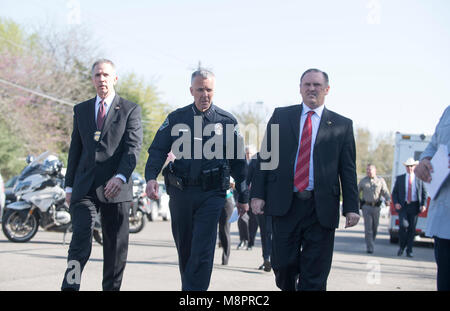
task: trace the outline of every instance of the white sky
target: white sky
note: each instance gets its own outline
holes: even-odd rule
[[[449,103],[450,73],[450,0],[318,0],[314,1],[292,0],[188,0],[119,1],[108,0],[0,0],[0,16],[9,18],[28,27],[49,23],[62,30],[69,27],[68,20],[78,21],[83,28],[91,29],[106,57],[112,59],[118,67],[119,73],[133,71],[156,85],[162,101],[176,108],[192,103],[192,98],[189,92],[190,75],[200,60],[202,65],[213,70],[217,76],[215,104],[229,111],[238,110],[241,104],[262,101],[270,112],[276,107],[301,103],[298,84],[300,76],[307,68],[318,68],[329,73],[331,89],[326,101],[328,108],[353,119],[355,126],[367,128],[375,133],[404,132],[432,134],[440,116]]]

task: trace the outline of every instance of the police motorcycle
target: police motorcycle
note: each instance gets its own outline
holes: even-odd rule
[[[17,201],[6,206],[2,219],[2,228],[3,232],[8,239],[13,242],[28,242],[34,237],[38,230],[39,224],[45,231],[64,232],[63,243],[67,232],[72,232],[71,217],[68,206],[65,200],[64,181],[64,177],[62,173],[62,163],[57,156],[48,151],[46,151],[34,159],[27,158],[28,165],[23,170],[20,174],[13,190],[16,197]],[[97,230],[100,226],[97,222],[94,229]]]

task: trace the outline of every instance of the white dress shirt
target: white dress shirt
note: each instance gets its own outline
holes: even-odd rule
[[[415,175],[416,174],[412,173],[412,183],[411,192],[412,190],[411,197],[411,201],[413,202],[418,201],[416,188],[415,179]],[[405,202],[409,201],[408,200],[408,187],[409,179],[410,177],[408,173],[406,173],[405,182],[405,190],[406,188],[405,195]]]
[[[322,114],[323,113],[324,105],[323,105],[313,110],[315,112],[311,117],[312,129],[311,154],[310,152],[309,180],[309,183],[306,189],[310,191],[314,189],[314,175],[313,158],[314,146],[319,127]],[[312,110],[309,107],[303,103],[302,104],[303,108],[300,120],[300,127],[298,147],[295,160],[294,167],[294,176],[295,174],[295,170],[297,165],[298,155],[300,148],[301,139],[304,125],[307,118],[308,112]],[[294,185],[294,192],[299,191]]]
[[[113,93],[106,97],[104,101],[105,105],[105,118],[111,106],[115,96],[115,92],[111,92]],[[97,118],[100,105],[100,103],[102,99],[97,95],[96,97],[95,108],[95,120],[97,123]]]

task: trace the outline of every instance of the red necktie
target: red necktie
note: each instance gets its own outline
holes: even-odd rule
[[[311,152],[312,132],[312,128],[311,117],[314,111],[309,111],[303,129],[300,143],[300,147],[298,155],[297,162],[294,179],[294,185],[298,190],[300,192],[304,191],[307,187],[309,183],[309,178],[310,158]]]
[[[102,129],[103,124],[105,116],[105,103],[103,98],[100,103],[98,112],[97,117],[97,129],[100,130]]]
[[[411,203],[412,199],[412,176],[413,175],[409,174],[408,186],[407,197],[407,202],[408,204]]]

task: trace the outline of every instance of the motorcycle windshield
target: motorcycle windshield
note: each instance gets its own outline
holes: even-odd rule
[[[50,156],[55,156],[52,152],[48,151],[45,151],[45,152],[41,154],[32,161],[29,165],[24,168],[20,175],[18,179],[20,181],[24,180],[27,177],[31,175],[36,174],[42,173],[41,171],[41,167],[44,161]]]

